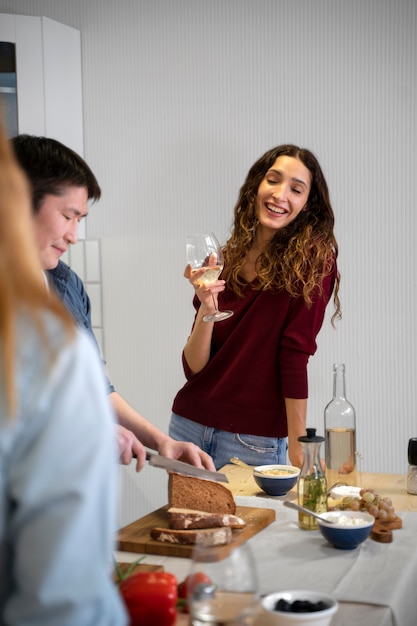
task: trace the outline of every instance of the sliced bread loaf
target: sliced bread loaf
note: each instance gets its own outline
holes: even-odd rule
[[[203,511],[192,510],[180,508],[170,508],[167,512],[167,516],[169,528],[174,529],[197,529],[223,527],[225,526],[235,529],[243,528],[246,524],[244,520],[236,515],[230,514],[211,513]]]
[[[236,505],[231,491],[221,483],[173,473],[169,475],[168,488],[168,498],[169,508],[192,509],[211,513],[230,514],[236,514]]]
[[[151,529],[150,534],[153,539],[163,542],[178,544],[192,545],[198,542],[200,545],[209,547],[214,546],[228,544],[232,538],[232,531],[230,527],[213,528],[193,530],[179,530],[155,527]]]

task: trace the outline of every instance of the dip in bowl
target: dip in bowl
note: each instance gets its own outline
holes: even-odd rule
[[[253,467],[253,476],[258,486],[267,494],[273,496],[283,496],[294,487],[297,482],[300,472],[300,468],[289,465],[280,465],[264,465]]]
[[[373,516],[368,513],[360,511],[347,511],[330,511],[320,514],[322,519],[318,521],[318,526],[321,533],[326,540],[336,548],[346,550],[352,550],[356,548],[368,538],[372,530],[375,520]],[[325,521],[327,519],[337,523],[329,523]]]

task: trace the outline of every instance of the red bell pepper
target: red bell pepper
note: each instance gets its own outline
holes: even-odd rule
[[[130,626],[174,626],[178,614],[176,608],[178,596],[177,592],[178,582],[173,574],[162,572],[141,572],[129,576],[121,581],[119,585],[119,591],[125,603],[127,611],[130,617]]]

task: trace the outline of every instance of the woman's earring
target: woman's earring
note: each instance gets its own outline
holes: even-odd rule
[[[252,238],[256,237],[255,236],[257,226],[259,222],[257,217],[254,217],[254,219],[252,229]]]

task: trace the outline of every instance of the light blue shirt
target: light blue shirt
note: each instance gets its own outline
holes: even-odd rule
[[[101,368],[95,348],[84,332],[77,329],[75,341],[64,344],[62,328],[55,318],[46,316],[46,336],[42,338],[31,321],[22,317],[19,321],[16,377],[18,408],[17,415],[10,417],[6,409],[3,370],[0,364],[0,626],[121,626],[127,623],[123,605],[112,580],[114,543],[116,531],[117,482],[117,455],[113,413],[109,405]],[[51,367],[45,341],[58,353]]]

